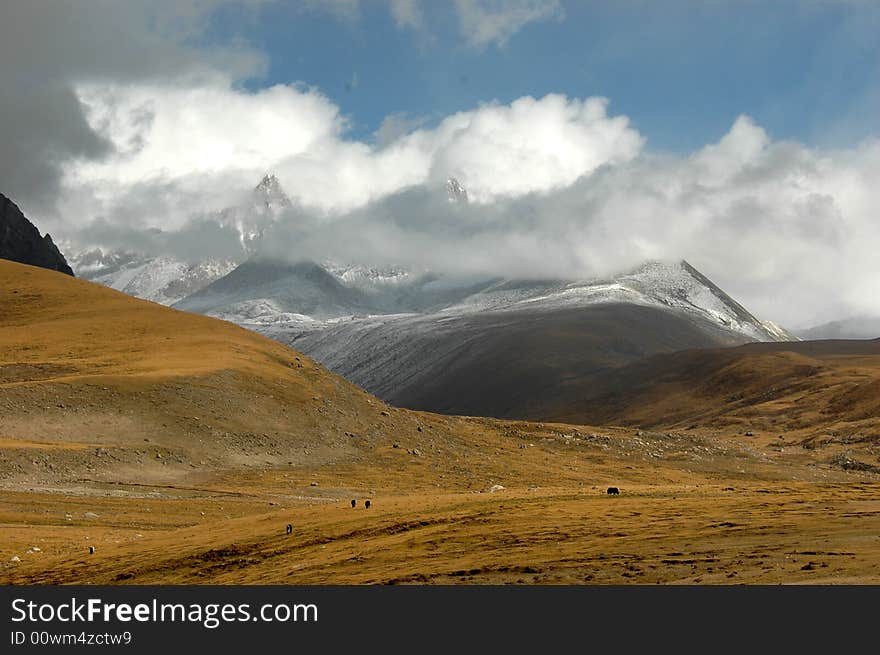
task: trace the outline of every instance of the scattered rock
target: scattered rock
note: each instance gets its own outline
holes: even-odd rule
[[[505,490],[505,487],[499,484],[494,484],[496,485],[491,486],[488,491],[492,493],[499,491]]]
[[[99,515],[98,514],[91,511],[88,511],[83,514],[84,518],[89,519],[95,519],[99,517]]]
[[[848,453],[840,453],[831,458],[831,464],[839,467],[845,470],[864,471],[875,473],[880,473],[880,467],[853,459]]]
[[[385,416],[390,416],[390,414],[388,411],[382,410],[380,413],[380,415]]]
[[[394,442],[392,445],[393,448],[398,449],[400,448],[400,443],[398,442]]]
[[[21,559],[17,556],[12,556],[9,561],[13,563],[16,563],[21,562]]]
[[[754,435],[755,434],[751,431],[746,431],[745,434],[746,437],[753,437]]]
[[[311,487],[316,487],[318,486],[318,482],[317,481],[314,481],[310,482],[310,484]]]

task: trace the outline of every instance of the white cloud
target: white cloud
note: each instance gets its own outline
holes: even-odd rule
[[[404,112],[389,114],[384,118],[378,130],[373,135],[376,143],[380,148],[388,145],[427,123],[428,117],[414,117]]]
[[[116,149],[102,160],[73,160],[65,164],[61,205],[68,233],[97,216],[123,228],[180,227],[194,212],[225,207],[269,170],[276,173],[299,207],[272,239],[293,257],[360,259],[367,263],[400,263],[468,273],[576,278],[620,270],[649,259],[688,259],[756,314],[795,328],[848,315],[880,313],[880,272],[875,251],[880,235],[875,209],[880,205],[880,142],[874,140],[852,149],[829,151],[774,140],[748,117],[739,117],[722,138],[688,155],[660,155],[643,151],[643,139],[624,116],[609,116],[605,99],[572,99],[559,95],[521,98],[507,105],[492,103],[446,117],[431,127],[406,124],[374,145],[347,138],[347,126],[337,107],[314,89],[285,85],[249,93],[218,77],[189,88],[142,83],[128,86],[90,84],[76,86],[92,128]],[[448,175],[461,179],[473,201],[465,207],[446,202],[443,183]]]
[[[451,272],[522,277],[581,278],[621,271],[650,259],[690,261],[757,315],[796,329],[847,315],[880,314],[880,272],[875,247],[880,241],[880,224],[876,220],[876,207],[880,205],[880,141],[873,140],[851,150],[821,151],[790,142],[774,142],[747,117],[740,117],[724,137],[688,156],[645,154],[600,168],[554,190],[522,195],[499,195],[483,205],[450,205],[436,187],[415,187],[329,220],[283,225],[273,240],[292,256],[403,264]],[[504,172],[504,148],[497,166]]]
[[[418,0],[389,0],[389,8],[396,25],[402,29],[421,29],[424,25],[424,20]]]
[[[76,159],[97,159],[105,156],[108,144],[90,130],[72,86],[88,79],[134,86],[160,79],[166,84],[202,84],[205,78],[216,76],[218,70],[237,80],[266,72],[267,56],[238,40],[223,44],[204,44],[211,14],[232,0],[92,0],[78,3],[50,2],[0,2],[0,88],[5,89],[0,107],[0,181],[4,193],[13,195],[26,211],[47,212],[53,208],[61,176],[61,165]],[[261,0],[235,3],[249,13],[260,5]]]
[[[565,187],[604,164],[613,164],[632,159],[642,147],[643,139],[629,124],[627,117],[608,117],[606,99],[593,98],[582,101],[552,94],[539,99],[523,97],[508,105],[489,104],[473,111],[456,114],[443,121],[437,129],[427,134],[416,133],[410,139],[416,141],[425,138],[431,142],[432,158],[432,177],[435,183],[452,175],[463,182],[473,200],[488,202],[499,196],[513,196]]]
[[[252,94],[235,88],[219,78],[213,84],[192,88],[143,85],[130,87],[85,85],[76,88],[93,130],[114,145],[116,153],[99,161],[76,162],[65,169],[65,187],[76,190],[91,186],[108,201],[105,211],[112,211],[111,190],[133,185],[161,185],[186,179],[204,185],[212,175],[238,179],[242,191],[269,169],[278,173],[290,195],[303,205],[328,213],[347,211],[409,186],[424,184],[442,185],[447,176],[455,176],[468,186],[471,198],[478,202],[564,187],[602,165],[628,160],[637,154],[643,141],[623,117],[608,117],[605,100],[596,98],[583,101],[552,94],[540,99],[523,97],[508,105],[491,104],[447,117],[434,128],[414,130],[378,146],[344,139],[346,126],[336,106],[315,90],[279,85]],[[177,225],[187,217],[161,214],[152,219]]]
[[[563,19],[564,11],[558,0],[456,0],[455,4],[459,19],[460,28],[463,36],[470,45],[479,48],[492,44],[502,46],[515,34],[529,23],[554,19]]]

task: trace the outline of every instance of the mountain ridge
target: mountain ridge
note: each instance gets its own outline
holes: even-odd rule
[[[48,233],[42,236],[37,228],[25,216],[21,210],[10,198],[0,192],[0,258],[57,271],[73,276],[74,272]]]

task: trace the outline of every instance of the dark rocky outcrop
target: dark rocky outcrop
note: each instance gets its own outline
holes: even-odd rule
[[[41,236],[39,231],[23,214],[16,204],[4,195],[0,193],[0,258],[57,271],[73,276],[73,271],[48,234]]]

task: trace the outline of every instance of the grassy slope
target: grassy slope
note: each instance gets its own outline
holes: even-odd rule
[[[612,371],[599,378],[571,381],[569,394],[561,395],[558,407],[548,416],[558,420],[624,423],[646,426],[734,426],[801,434],[807,436],[830,432],[873,437],[880,446],[880,340],[867,341],[833,341],[753,344],[727,349],[683,352],[652,357]]]
[[[294,351],[226,323],[174,311],[42,269],[0,262],[0,581],[20,583],[117,582],[135,583],[592,582],[673,582],[880,581],[880,548],[876,474],[830,466],[828,449],[854,446],[835,444],[809,449],[766,432],[747,439],[721,428],[655,432],[445,417],[390,408]],[[349,508],[351,497],[375,501],[371,510]],[[622,488],[619,499],[604,496],[608,484]],[[287,522],[295,523],[294,536],[282,535]],[[494,483],[507,489],[486,494]]]

